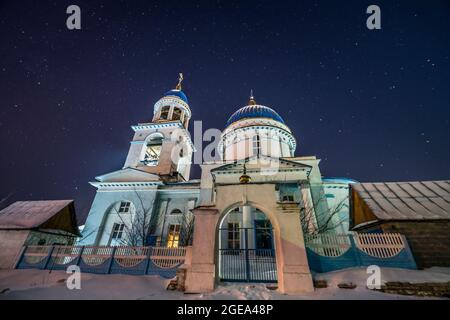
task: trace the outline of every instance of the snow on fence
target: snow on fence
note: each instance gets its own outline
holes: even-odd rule
[[[396,233],[370,234],[359,233],[351,234],[330,234],[305,235],[305,244],[307,248],[308,261],[311,269],[317,272],[325,272],[347,268],[361,266],[377,265],[387,267],[415,269],[417,268],[414,258],[403,235]]]
[[[22,254],[17,264],[16,268],[21,269],[31,268],[46,269],[64,269],[71,265],[76,265],[80,267],[83,272],[108,273],[151,274],[158,274],[169,278],[174,276],[177,268],[184,263],[187,249],[186,247],[173,248],[163,247],[122,247],[100,246],[26,246],[23,250]]]

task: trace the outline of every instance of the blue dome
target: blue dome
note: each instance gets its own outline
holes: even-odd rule
[[[175,90],[175,89],[168,92],[164,95],[165,97],[170,96],[175,96],[179,98],[184,101],[184,102],[188,104],[188,99],[184,92],[180,90]]]
[[[268,118],[279,122],[284,124],[284,121],[278,113],[269,107],[257,105],[250,105],[242,108],[237,111],[229,118],[227,122],[227,126],[228,126],[235,122],[243,119],[254,118]]]

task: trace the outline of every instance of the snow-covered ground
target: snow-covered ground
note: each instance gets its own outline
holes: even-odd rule
[[[82,274],[81,281],[81,290],[71,290],[67,289],[65,282],[68,276],[64,271],[32,270],[22,270],[0,271],[0,300],[11,299],[145,299],[170,299],[175,300],[184,299],[227,300],[236,299],[241,300],[302,299],[423,299],[423,298],[385,294],[365,289],[367,276],[365,268],[356,268],[316,275],[315,279],[325,279],[328,283],[328,288],[316,289],[314,293],[299,295],[284,295],[272,290],[261,284],[224,284],[218,287],[213,293],[203,294],[185,294],[178,292],[165,290],[169,281],[156,276],[101,275],[89,274]],[[423,271],[383,268],[381,274],[383,283],[389,281],[396,281],[417,283],[430,282],[450,282],[450,268],[434,268]],[[351,282],[357,285],[357,289],[338,289],[337,284]]]

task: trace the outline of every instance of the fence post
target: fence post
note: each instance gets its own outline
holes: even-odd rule
[[[81,262],[82,255],[84,251],[85,246],[82,246],[80,250],[80,252],[77,258],[76,257],[76,261],[75,265],[78,266],[79,266],[80,260]]]
[[[150,263],[151,256],[152,254],[153,246],[150,246],[148,250],[147,257],[146,261],[144,265],[144,275],[148,274],[148,271]]]
[[[351,249],[353,250],[353,254],[355,259],[355,262],[356,266],[362,266],[362,260],[359,249],[354,238],[355,236],[354,234],[350,234],[349,237],[351,245]]]
[[[51,246],[49,251],[48,254],[48,255],[43,265],[42,269],[46,269],[47,268],[52,256],[55,246]]]
[[[414,255],[413,255],[410,247],[406,237],[405,235],[401,235],[402,238],[404,243],[404,249],[407,257],[409,261],[408,264],[408,268],[414,269],[418,269],[415,259]]]
[[[250,265],[249,256],[248,239],[248,229],[246,228],[244,229],[245,241],[245,249],[246,267],[246,272],[247,282],[251,281],[250,280]]]
[[[112,250],[111,256],[111,260],[110,262],[107,270],[107,274],[110,274],[111,270],[114,260],[114,258],[117,247],[114,246]]]

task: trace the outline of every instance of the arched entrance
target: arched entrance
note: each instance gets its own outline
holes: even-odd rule
[[[258,209],[249,205],[243,205],[235,208],[229,211],[222,219],[219,224],[218,237],[218,264],[219,278],[222,281],[237,282],[258,282],[277,283],[277,272],[274,237],[272,224],[266,215]]]

